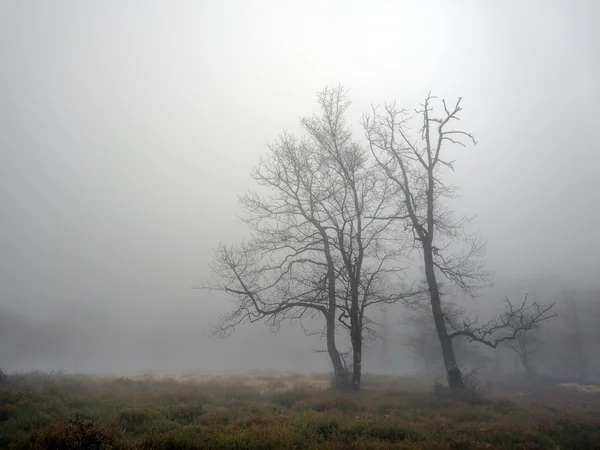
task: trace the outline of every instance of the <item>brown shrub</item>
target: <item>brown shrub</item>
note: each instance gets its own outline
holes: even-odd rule
[[[87,418],[77,416],[66,422],[55,424],[46,430],[32,433],[31,438],[31,443],[33,448],[38,449],[72,450],[102,450],[112,448],[114,440],[112,433],[108,428],[100,426]]]

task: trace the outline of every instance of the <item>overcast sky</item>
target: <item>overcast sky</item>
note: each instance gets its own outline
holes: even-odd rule
[[[597,116],[600,99],[600,34],[597,30],[600,4],[594,0],[450,1],[54,1],[0,0],[0,305],[43,319],[86,316],[115,324],[127,336],[170,336],[173,347],[185,339],[189,349],[222,349],[225,359],[248,354],[249,340],[234,336],[229,343],[217,343],[203,336],[224,302],[188,287],[206,275],[213,248],[220,242],[235,243],[244,229],[237,221],[237,195],[252,186],[249,174],[268,142],[285,128],[297,132],[299,118],[316,112],[315,93],[325,85],[340,83],[351,89],[356,138],[363,139],[358,120],[371,104],[394,100],[415,108],[428,92],[450,99],[463,96],[462,126],[475,134],[479,145],[461,151],[453,180],[462,186],[463,197],[455,202],[457,210],[478,213],[477,225],[488,244],[487,261],[500,277],[524,277],[556,272],[562,276],[597,279],[600,274],[600,203],[597,182],[600,169]],[[270,343],[270,354],[288,356],[263,328],[245,333]],[[97,337],[116,333],[101,327]]]

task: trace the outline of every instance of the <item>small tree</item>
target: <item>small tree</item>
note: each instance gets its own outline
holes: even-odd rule
[[[517,332],[514,340],[506,341],[504,346],[509,349],[517,355],[528,380],[532,380],[534,376],[534,372],[532,359],[536,351],[536,348],[539,342],[538,338],[534,334],[535,326],[530,330],[521,330]]]
[[[564,332],[564,343],[568,351],[568,355],[567,360],[572,371],[575,379],[578,383],[586,379],[590,360],[586,353],[586,332],[583,327],[579,316],[578,306],[576,300],[576,293],[575,289],[571,288],[564,294],[565,300],[566,311],[564,312],[563,323],[566,329]]]

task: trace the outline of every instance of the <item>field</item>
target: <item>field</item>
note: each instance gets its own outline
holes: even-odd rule
[[[410,378],[375,376],[365,376],[364,391],[352,394],[338,394],[327,390],[328,376],[306,376],[272,373],[232,376],[147,376],[127,378],[32,374],[4,376],[0,389],[0,447],[20,449],[197,449],[273,449],[314,448],[383,449],[396,448],[435,449],[600,449],[600,389],[594,387],[582,388],[567,385],[540,387],[533,391],[491,388],[479,395],[463,395],[459,399],[440,386]]]

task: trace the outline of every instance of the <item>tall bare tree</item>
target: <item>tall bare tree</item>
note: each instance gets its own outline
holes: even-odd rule
[[[220,246],[213,263],[214,282],[204,287],[228,292],[237,298],[236,308],[224,317],[218,332],[225,335],[242,322],[266,319],[275,327],[287,320],[300,320],[322,314],[326,322],[327,349],[334,369],[336,387],[346,388],[345,367],[336,345],[336,324],[348,330],[352,347],[352,370],[350,388],[360,390],[362,363],[362,343],[370,323],[366,310],[371,306],[393,303],[412,295],[403,289],[401,277],[394,280],[388,275],[401,273],[400,260],[402,248],[398,239],[393,240],[395,221],[392,217],[395,207],[393,185],[371,164],[368,152],[354,142],[345,116],[350,105],[346,89],[326,87],[317,97],[322,113],[300,121],[307,135],[301,141],[286,132],[274,143],[252,176],[260,186],[269,190],[272,195],[266,196],[250,191],[241,198],[245,220],[252,231],[252,237],[248,243],[235,247]]]
[[[485,284],[490,273],[484,269],[479,257],[483,251],[483,245],[476,235],[470,235],[465,230],[471,218],[455,219],[451,211],[442,202],[444,198],[454,198],[457,188],[444,182],[440,176],[440,168],[453,168],[453,163],[442,151],[447,143],[465,146],[466,142],[477,143],[470,133],[452,127],[461,109],[459,99],[453,108],[448,108],[446,102],[442,101],[444,113],[441,117],[433,116],[432,101],[436,98],[428,95],[417,114],[421,117],[422,123],[418,138],[414,139],[409,135],[409,123],[412,118],[407,109],[397,109],[395,103],[386,104],[382,113],[375,106],[371,115],[365,116],[363,122],[372,153],[386,176],[396,184],[400,201],[404,207],[405,215],[401,218],[413,234],[415,247],[419,249],[424,261],[425,274],[436,331],[440,342],[449,385],[453,388],[465,388],[456,360],[451,340],[446,328],[436,271],[458,285],[470,295],[480,284]],[[467,246],[454,251],[452,245],[459,241]]]
[[[442,304],[438,276],[442,276],[456,285],[469,296],[473,296],[477,288],[491,284],[492,273],[486,269],[482,258],[484,245],[477,235],[467,232],[473,217],[456,218],[452,210],[444,204],[444,200],[453,199],[457,194],[458,188],[445,182],[441,175],[444,169],[454,170],[454,162],[448,153],[448,147],[464,147],[469,143],[476,144],[473,134],[454,127],[461,111],[461,98],[451,107],[443,99],[440,103],[442,112],[435,114],[433,106],[436,98],[429,94],[419,110],[415,111],[421,125],[417,137],[411,137],[409,126],[413,117],[407,109],[398,109],[395,103],[386,104],[382,112],[375,106],[371,114],[364,117],[363,123],[372,154],[383,172],[396,185],[399,201],[403,207],[396,218],[404,222],[413,235],[414,245],[423,259],[430,304],[438,338],[440,343],[449,386],[454,389],[464,389],[465,385],[455,355],[452,339],[461,336],[493,347],[509,339],[515,339],[512,335],[502,336],[496,340],[487,339],[491,332],[504,330],[514,323],[503,323],[504,318],[520,318],[527,328],[546,318],[548,311],[535,302],[531,305],[526,303],[515,309],[509,301],[509,314],[474,330],[475,322],[464,322],[462,328],[451,331]],[[541,313],[530,320],[530,307]]]
[[[342,360],[336,345],[337,301],[337,279],[338,265],[327,229],[328,213],[321,205],[331,194],[328,188],[329,183],[314,157],[312,150],[306,143],[297,141],[293,136],[284,133],[274,144],[269,145],[269,151],[252,174],[258,185],[269,189],[272,195],[262,196],[250,190],[240,200],[245,213],[244,219],[253,233],[249,243],[229,247],[220,245],[212,263],[213,281],[204,285],[208,289],[226,292],[236,298],[236,307],[224,316],[214,332],[221,336],[227,336],[241,323],[265,320],[276,328],[284,321],[301,321],[319,314],[324,315],[327,350],[333,367],[335,388],[343,390],[347,388],[347,378]]]
[[[328,87],[318,94],[318,101],[323,115],[303,119],[302,123],[312,144],[321,157],[321,166],[329,172],[328,176],[332,183],[331,196],[326,202],[326,210],[331,213],[329,227],[333,244],[340,258],[339,282],[340,322],[348,330],[352,347],[352,369],[351,388],[359,391],[361,380],[363,339],[377,335],[366,312],[370,306],[388,304],[409,298],[414,294],[414,290],[405,288],[401,279],[390,281],[391,275],[397,275],[401,269],[398,264],[405,248],[394,227],[393,215],[396,210],[393,185],[372,162],[368,151],[352,141],[352,133],[345,117],[351,103],[346,90],[340,86],[334,88]]]

